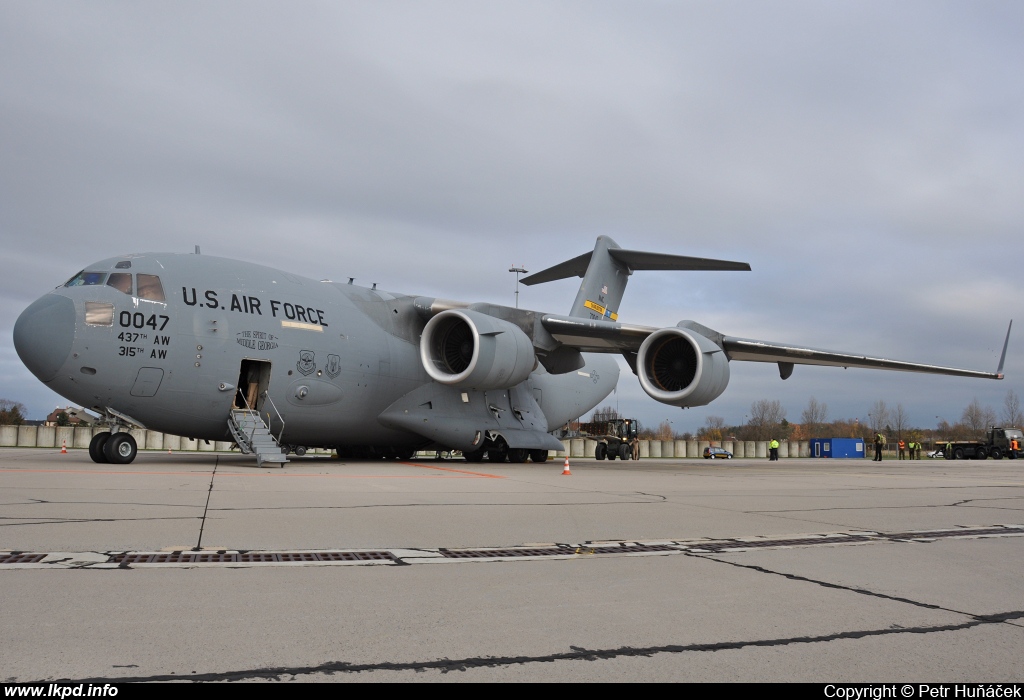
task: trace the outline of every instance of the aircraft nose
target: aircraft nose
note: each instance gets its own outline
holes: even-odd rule
[[[13,337],[15,348],[22,361],[35,376],[45,383],[54,378],[71,351],[75,332],[75,306],[71,300],[58,294],[49,294],[32,303],[19,317],[14,326]]]

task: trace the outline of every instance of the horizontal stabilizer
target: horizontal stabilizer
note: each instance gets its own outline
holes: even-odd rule
[[[631,271],[642,270],[713,271],[751,271],[749,263],[641,251],[610,248],[607,253],[616,261],[628,267]],[[533,285],[573,277],[585,277],[593,252],[589,252],[521,279],[522,284]]]

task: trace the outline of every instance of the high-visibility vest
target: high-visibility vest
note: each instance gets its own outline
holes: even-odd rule
[[[904,448],[905,450],[905,442],[902,440],[900,440],[898,444],[899,449],[903,450]]]

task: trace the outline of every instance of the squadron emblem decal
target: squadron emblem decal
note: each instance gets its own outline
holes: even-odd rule
[[[299,359],[296,366],[298,371],[305,376],[307,376],[316,370],[315,359],[315,353],[311,350],[299,350]]]
[[[340,356],[333,354],[329,354],[327,358],[327,363],[324,370],[330,378],[335,379],[340,373],[341,366],[340,361]]]

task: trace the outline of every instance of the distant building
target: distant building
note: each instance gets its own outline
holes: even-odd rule
[[[83,409],[70,406],[62,408],[58,406],[46,418],[44,424],[47,426],[57,426],[59,417],[62,412],[67,414],[70,426],[87,426],[92,425],[95,419]]]

